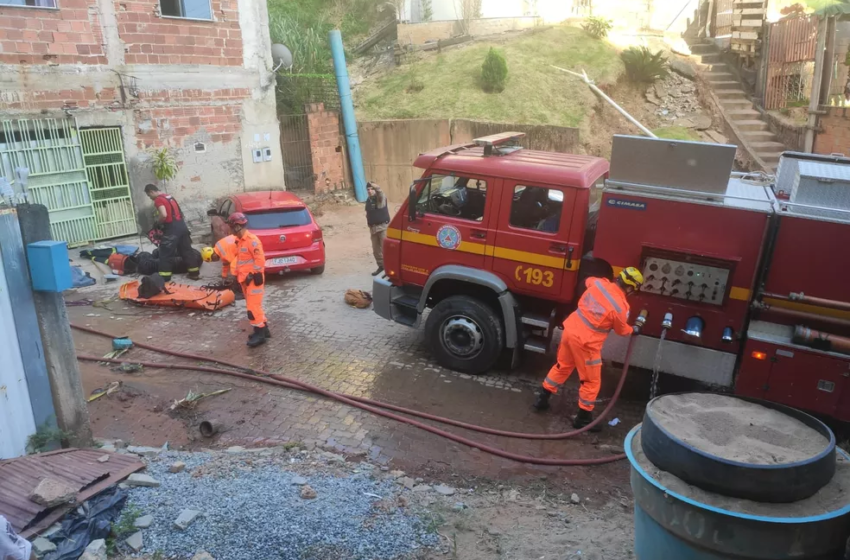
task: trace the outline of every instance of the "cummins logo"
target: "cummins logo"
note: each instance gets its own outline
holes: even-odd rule
[[[627,209],[645,211],[647,206],[645,202],[640,202],[636,201],[612,198],[607,199],[607,205],[614,207]]]

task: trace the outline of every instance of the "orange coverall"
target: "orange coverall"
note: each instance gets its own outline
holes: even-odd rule
[[[581,298],[577,309],[563,322],[564,330],[559,347],[556,364],[550,370],[543,384],[544,389],[556,394],[576,368],[579,372],[580,384],[578,404],[580,408],[589,411],[593,411],[601,386],[601,372],[602,366],[601,351],[608,334],[612,329],[619,335],[625,336],[633,334],[633,329],[627,322],[630,308],[624,292],[616,283],[600,278],[588,278],[586,282],[587,290]]]
[[[266,326],[266,318],[262,306],[264,291],[264,285],[258,286],[252,282],[246,286],[245,281],[248,274],[257,273],[264,273],[265,259],[262,244],[258,237],[246,229],[244,235],[236,238],[236,256],[235,263],[237,281],[242,285],[247,306],[247,314],[252,326],[261,328]]]
[[[237,237],[234,235],[228,235],[215,244],[214,250],[222,262],[222,278],[226,279],[230,275],[237,276],[236,269]]]

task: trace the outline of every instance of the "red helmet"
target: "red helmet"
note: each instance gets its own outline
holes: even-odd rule
[[[232,226],[237,225],[245,226],[248,222],[247,217],[243,213],[239,212],[235,212],[230,215],[228,219],[228,224]]]

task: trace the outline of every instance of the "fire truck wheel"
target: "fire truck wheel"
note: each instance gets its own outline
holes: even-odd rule
[[[426,336],[439,363],[450,369],[469,374],[479,374],[487,372],[497,361],[504,346],[504,335],[501,320],[498,314],[486,304],[469,296],[452,296],[438,303],[429,314],[426,325]]]

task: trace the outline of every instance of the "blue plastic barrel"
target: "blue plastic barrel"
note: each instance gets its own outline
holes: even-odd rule
[[[839,508],[820,515],[808,517],[771,517],[743,514],[704,504],[670,490],[655,479],[640,466],[632,451],[633,440],[642,428],[639,424],[629,432],[624,446],[631,465],[631,485],[635,502],[635,554],[638,560],[775,560],[779,559],[834,560],[840,557],[850,533],[850,496],[846,497]],[[849,461],[850,456],[838,448],[838,453]]]

